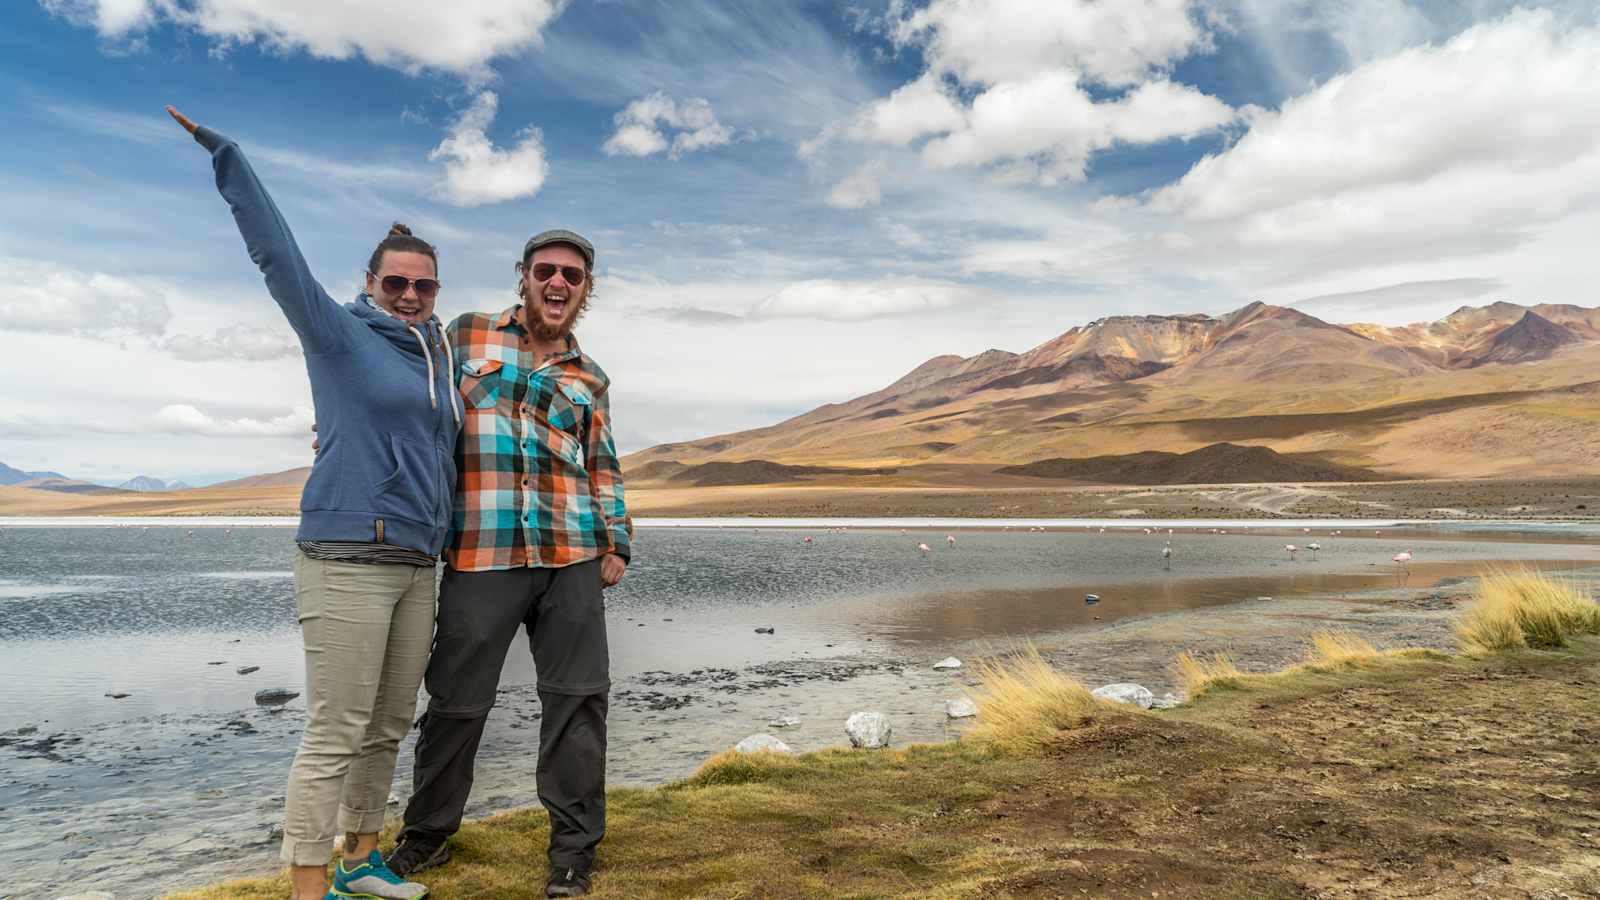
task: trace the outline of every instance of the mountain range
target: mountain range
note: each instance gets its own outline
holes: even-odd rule
[[[971,357],[948,355],[929,359],[888,386],[843,403],[829,404],[769,427],[652,447],[624,458],[625,471],[639,471],[646,481],[682,467],[758,460],[778,465],[823,467],[1012,466],[1047,460],[1077,460],[1148,452],[1187,453],[1221,442],[1258,447],[1335,466],[1358,467],[1377,477],[1456,477],[1594,473],[1600,436],[1600,309],[1554,304],[1527,306],[1504,302],[1460,309],[1440,320],[1401,327],[1330,323],[1288,307],[1252,303],[1224,315],[1112,316],[1073,328],[1021,354],[994,349]]]

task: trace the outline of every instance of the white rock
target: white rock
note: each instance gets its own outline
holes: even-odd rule
[[[1153,701],[1151,709],[1169,709],[1181,705],[1181,699],[1169,692],[1162,697]]]
[[[852,714],[844,725],[853,747],[870,749],[886,747],[890,741],[892,729],[886,716],[879,712],[862,711]]]
[[[109,892],[99,891],[91,891],[89,892],[67,895],[55,899],[57,900],[115,900],[115,895]]]
[[[961,668],[962,664],[960,660],[954,657],[947,657],[932,665],[934,669],[938,670],[957,669]]]
[[[975,703],[969,698],[963,697],[958,699],[946,700],[945,706],[947,717],[952,718],[961,718],[978,716],[978,709]]]
[[[399,794],[396,792],[391,792],[388,796],[387,801],[387,805],[392,806],[400,805],[403,801]]]
[[[779,739],[769,734],[759,733],[748,736],[736,744],[734,748],[737,753],[744,754],[766,751],[788,754],[794,753],[792,749]]]
[[[1092,693],[1094,697],[1137,706],[1143,709],[1150,709],[1155,701],[1153,693],[1143,686],[1133,683],[1114,683],[1095,689]]]
[[[792,716],[781,716],[768,722],[769,727],[776,728],[789,728],[801,726],[801,720]]]

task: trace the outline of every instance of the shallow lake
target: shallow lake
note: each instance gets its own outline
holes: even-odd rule
[[[942,717],[942,699],[958,695],[964,675],[931,671],[931,661],[1065,632],[1091,644],[1119,622],[1274,599],[1359,597],[1423,587],[1495,564],[1527,562],[1560,569],[1600,566],[1600,533],[1575,526],[1448,527],[1361,523],[1230,523],[1185,527],[1154,523],[972,522],[872,522],[661,523],[641,528],[628,577],[607,599],[614,681],[609,778],[612,785],[651,784],[688,774],[699,761],[784,714],[800,717],[803,726],[780,734],[800,750],[844,742],[840,723],[853,709],[882,708],[895,719],[897,741],[948,739],[959,731]],[[18,895],[64,893],[69,878],[90,876],[96,887],[138,897],[218,876],[239,847],[258,871],[275,867],[270,828],[281,815],[283,782],[304,715],[301,700],[270,710],[252,702],[261,687],[301,688],[303,671],[292,589],[292,528],[238,519],[84,525],[68,521],[0,527],[0,811],[9,826],[0,837]],[[526,645],[518,643],[507,662],[502,696],[484,743],[471,813],[533,802],[529,750],[536,744],[538,707]],[[408,792],[410,741],[395,782],[398,796]],[[1390,558],[1408,548],[1415,559],[1404,569]]]

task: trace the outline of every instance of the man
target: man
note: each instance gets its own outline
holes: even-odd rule
[[[571,230],[538,233],[526,243],[519,268],[519,303],[497,314],[468,313],[447,328],[455,354],[465,419],[456,458],[459,473],[432,657],[425,676],[429,700],[415,754],[414,787],[398,845],[387,861],[396,873],[415,873],[448,860],[447,838],[458,830],[472,781],[474,760],[510,642],[526,626],[535,663],[542,712],[536,791],[550,818],[548,898],[587,894],[590,868],[604,831],[604,781],[609,663],[602,590],[621,581],[629,558],[631,530],[610,427],[608,378],[579,348],[571,330],[592,297],[594,247]]]

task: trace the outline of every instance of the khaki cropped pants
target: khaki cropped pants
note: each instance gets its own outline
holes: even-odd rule
[[[307,724],[290,771],[281,859],[290,865],[327,865],[336,833],[377,833],[382,827],[400,742],[410,728],[432,641],[436,594],[435,568],[393,564],[367,564],[320,560],[297,553],[295,563],[296,595],[305,651]]]

